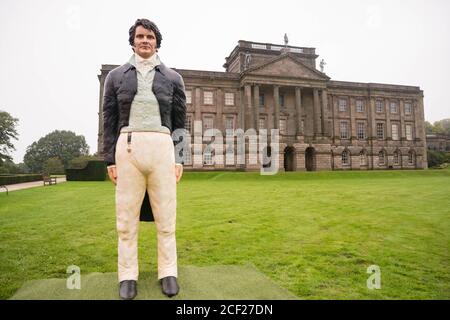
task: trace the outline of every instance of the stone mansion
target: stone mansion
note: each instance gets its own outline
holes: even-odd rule
[[[317,55],[314,48],[290,46],[286,40],[284,45],[241,41],[225,59],[224,72],[217,72],[174,68],[184,78],[187,101],[186,128],[191,135],[191,143],[194,144],[194,121],[201,121],[203,131],[214,127],[225,133],[225,129],[255,129],[257,133],[261,129],[279,129],[279,171],[344,170],[408,169],[427,169],[427,163],[423,92],[419,87],[413,86],[335,81],[316,68]],[[213,155],[204,152],[202,158],[186,154],[184,166],[187,170],[259,170],[262,164],[215,163]],[[100,77],[98,152],[102,151],[102,121],[103,87],[106,76],[117,65],[102,65]],[[196,139],[202,143],[200,147],[203,151],[209,143]]]

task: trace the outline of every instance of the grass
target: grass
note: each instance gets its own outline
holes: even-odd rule
[[[273,176],[261,176],[257,173],[228,172],[186,173],[178,187],[177,240],[179,265],[194,265],[199,267],[221,265],[252,265],[279,285],[303,299],[450,299],[450,267],[449,263],[450,225],[450,169],[441,170],[409,171],[283,173]],[[0,194],[0,298],[7,299],[29,279],[67,278],[66,267],[74,264],[80,267],[83,275],[93,272],[115,272],[117,267],[117,238],[115,229],[114,186],[107,182],[67,182],[48,187],[39,187]],[[156,239],[154,223],[141,223],[139,239],[140,272],[156,271]],[[366,285],[368,267],[374,264],[381,268],[381,290],[369,290]]]

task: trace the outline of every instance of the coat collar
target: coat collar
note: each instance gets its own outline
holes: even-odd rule
[[[159,65],[155,66],[155,70],[158,71],[165,76],[167,76],[167,68],[162,61]],[[130,63],[128,62],[124,64],[124,69],[123,73],[127,73],[129,70],[133,70],[137,69]]]

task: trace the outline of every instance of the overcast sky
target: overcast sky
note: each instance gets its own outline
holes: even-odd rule
[[[14,142],[17,150],[11,154],[15,162],[22,162],[27,146],[54,130],[70,130],[85,136],[92,155],[97,150],[99,82],[97,77],[102,64],[122,64],[128,60],[132,52],[128,44],[128,30],[137,18],[148,18],[156,22],[163,35],[162,47],[159,52],[162,61],[171,68],[223,71],[225,59],[240,40],[283,44],[284,33],[288,34],[290,45],[316,48],[316,53],[326,61],[325,73],[334,80],[396,84],[419,86],[424,90],[425,119],[432,122],[450,117],[449,88],[448,74],[450,70],[450,0],[333,1],[266,0],[252,1],[235,0],[219,1],[137,1],[122,1],[0,0],[0,109],[19,119],[19,140]]]

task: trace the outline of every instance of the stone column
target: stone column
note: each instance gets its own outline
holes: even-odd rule
[[[271,130],[272,128],[273,130],[274,120],[274,105],[272,104],[268,104],[268,98],[267,100],[268,95],[265,95],[265,109],[267,112],[267,120],[266,124],[267,128],[267,133],[270,134]]]
[[[419,124],[420,132],[420,138],[422,142],[422,146],[423,144],[426,148],[426,137],[425,122],[424,111],[423,94],[422,94],[419,99],[420,118],[420,126]]]
[[[254,127],[259,133],[259,87],[258,85],[254,85],[253,95],[253,99],[254,117]]]
[[[386,115],[386,138],[387,140],[391,140],[392,136],[391,130],[392,132],[390,117],[390,100],[388,99],[386,99],[385,109]]]
[[[336,140],[338,136],[338,127],[337,112],[335,106],[336,102],[336,98],[332,95],[331,98],[331,115],[332,119],[331,124],[332,122],[331,135],[332,140],[333,138],[333,143],[336,143]]]
[[[414,109],[414,123],[412,135],[413,141],[417,138],[421,139],[421,128],[420,124],[421,118],[420,120],[421,111],[420,109],[422,104],[423,107],[423,102],[419,101],[422,99],[420,97],[417,101],[417,105]]]
[[[315,88],[313,90],[313,97],[314,121],[314,131],[313,135],[316,136],[321,134],[322,132],[320,115],[320,111],[319,98],[318,90],[319,89]]]
[[[375,100],[373,97],[369,97],[369,108],[368,113],[369,117],[368,124],[368,129],[367,133],[370,145],[370,152],[368,149],[367,159],[368,163],[368,167],[369,169],[373,169],[373,142],[375,138],[376,140],[376,131],[375,110]]]
[[[427,150],[426,135],[425,124],[424,109],[423,96],[423,92],[422,92],[419,98],[418,103],[419,122],[419,131],[420,132],[416,133],[416,137],[418,137],[421,139],[420,144],[423,148],[422,164],[417,163],[416,166],[423,169],[427,169],[428,168],[427,157]]]
[[[194,122],[192,123],[193,131],[192,152],[193,150],[192,159],[192,164],[194,169],[201,169],[203,166],[203,161],[202,157],[203,153],[203,143],[202,139],[203,129],[203,122],[197,124],[196,121],[202,121],[201,104],[201,97],[202,91],[199,87],[193,89],[192,97],[191,97],[194,110]]]
[[[220,130],[223,133],[225,133],[222,113],[223,115],[224,99],[224,94],[223,89],[219,88],[217,90],[216,110],[216,123],[215,128]]]
[[[304,134],[301,124],[302,118],[302,112],[301,93],[301,88],[299,87],[295,87],[295,107],[296,111],[295,116],[296,114],[295,120],[296,126],[296,130],[295,134],[298,135],[303,136]]]
[[[274,95],[273,93],[274,99],[274,129],[279,129],[279,122],[280,118],[279,115],[280,111],[279,100],[279,86],[274,86]]]
[[[404,110],[404,101],[403,99],[399,101],[400,115],[400,144],[403,146],[405,142],[406,138],[406,132],[404,119],[405,115]],[[402,161],[399,162],[402,164]]]
[[[375,110],[375,98],[371,97],[369,101],[369,123],[368,138],[372,139],[376,139],[376,129]]]
[[[194,109],[194,120],[198,121],[202,120],[201,115],[201,89],[199,88],[194,88],[193,91],[193,97],[191,97]]]
[[[356,130],[356,122],[355,118],[356,110],[356,102],[354,98],[352,97],[350,97],[349,102],[350,120],[350,131],[351,141],[355,141],[357,137]]]
[[[240,101],[238,115],[238,123],[237,127],[245,131],[245,114],[244,95],[243,88],[241,87],[239,91],[240,97]]]
[[[322,98],[321,113],[322,117],[321,121],[322,135],[324,136],[328,136],[328,127],[327,118],[328,120],[327,111],[328,102],[327,99],[327,91],[328,90],[324,89],[322,91]]]
[[[245,84],[245,130],[246,130],[253,127],[252,125],[253,123],[253,114],[252,110],[251,93],[251,85],[247,84],[246,86]]]

